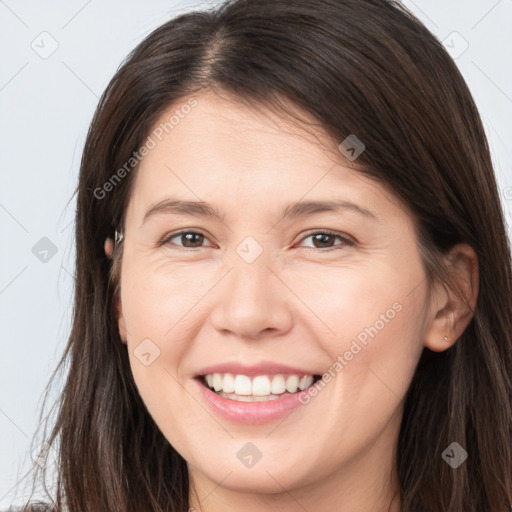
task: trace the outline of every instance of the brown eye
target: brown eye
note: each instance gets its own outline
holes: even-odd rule
[[[201,246],[204,239],[204,235],[197,233],[185,233],[180,235],[185,247],[194,247]]]
[[[310,234],[302,239],[302,241],[309,239],[311,239],[313,244],[312,248],[317,249],[327,249],[355,245],[352,241],[346,237],[338,233],[327,231],[318,231]],[[341,240],[341,243],[335,244],[333,245],[335,239]]]
[[[323,248],[332,246],[332,242],[334,242],[335,237],[332,235],[324,233],[319,233],[312,236],[312,241],[316,248]]]
[[[168,244],[180,246],[191,249],[198,248],[202,247],[205,239],[207,239],[206,236],[198,232],[192,231],[181,231],[183,232],[174,233],[165,238],[162,242],[162,245]],[[176,238],[180,243],[170,242]]]

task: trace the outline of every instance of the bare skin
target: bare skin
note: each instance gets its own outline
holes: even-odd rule
[[[163,434],[188,463],[190,479],[199,497],[191,496],[190,507],[204,512],[248,512],[279,511],[399,512],[400,506],[395,456],[404,398],[423,348],[444,351],[458,340],[473,316],[467,305],[453,290],[437,285],[428,302],[426,276],[415,239],[414,220],[405,206],[385,188],[349,168],[333,142],[329,151],[278,117],[273,125],[268,118],[210,93],[197,97],[198,105],[144,157],[137,174],[127,211],[118,313],[119,333],[128,350],[132,372],[143,401]],[[268,360],[308,369],[319,375],[331,368],[340,355],[346,363],[312,400],[279,421],[261,425],[242,425],[214,416],[193,382],[200,367],[232,360],[250,364]],[[447,258],[472,310],[475,306],[478,292],[478,261],[473,249],[458,244]],[[223,219],[161,212],[142,220],[152,204],[172,196],[185,200],[210,202],[224,215]],[[296,201],[328,200],[343,199],[371,212],[368,216],[352,208],[294,218],[281,218],[282,208]],[[143,365],[133,351],[147,338],[161,353],[149,366]],[[249,235],[263,250],[256,260],[247,264],[236,248]],[[263,454],[258,463],[248,469],[236,454],[249,441]],[[367,327],[381,325],[353,357],[345,356]],[[183,229],[201,234],[194,241],[179,235],[159,246],[158,242]],[[324,237],[324,245],[316,244],[314,234],[326,229],[340,234]],[[105,253],[112,256],[112,239],[105,240]],[[161,119],[167,120],[175,105]]]

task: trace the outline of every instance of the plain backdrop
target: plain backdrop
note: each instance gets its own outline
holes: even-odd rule
[[[0,35],[2,49],[0,71],[0,226],[1,230],[0,281],[0,510],[18,502],[26,469],[37,452],[31,453],[30,442],[37,425],[42,393],[67,341],[71,324],[74,257],[73,220],[75,208],[75,191],[81,154],[87,130],[100,95],[128,52],[155,28],[180,12],[209,5],[205,2],[85,0],[7,0],[0,2]],[[512,0],[405,0],[406,4],[449,49],[468,84],[483,118],[490,145],[509,226],[511,222],[512,184],[511,120],[512,116]]]

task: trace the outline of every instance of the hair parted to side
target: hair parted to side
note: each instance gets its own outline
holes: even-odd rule
[[[397,459],[404,512],[504,512],[512,509],[512,278],[510,248],[486,136],[474,101],[457,67],[439,41],[396,0],[232,0],[211,10],[181,14],[158,28],[135,48],[114,76],[100,100],[85,142],[77,190],[76,231],[76,279],[72,330],[58,369],[67,365],[67,377],[48,443],[58,449],[54,510],[76,512],[187,512],[190,493],[186,462],[166,440],[146,410],[132,378],[126,347],[120,340],[113,303],[119,288],[123,243],[116,244],[112,261],[104,255],[104,239],[123,229],[125,212],[136,168],[100,200],[94,192],[134,155],[165,108],[210,88],[254,108],[261,106],[289,115],[290,104],[311,115],[337,144],[353,133],[367,146],[357,161],[357,170],[387,186],[409,207],[416,220],[421,253],[429,279],[450,286],[440,258],[459,241],[470,244],[478,254],[480,270],[479,297],[474,317],[461,338],[447,351],[436,353],[425,348],[406,398]],[[454,471],[442,458],[440,453],[455,440],[470,454],[467,460]]]

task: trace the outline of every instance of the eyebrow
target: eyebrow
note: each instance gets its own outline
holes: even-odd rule
[[[284,210],[281,215],[282,218],[294,218],[329,212],[339,212],[345,210],[349,210],[374,220],[378,220],[377,216],[369,210],[349,201],[343,200],[331,200],[329,201],[301,201],[288,205]]]
[[[310,216],[321,213],[332,212],[339,212],[345,210],[349,210],[373,220],[378,220],[377,216],[369,210],[349,201],[343,200],[335,200],[321,201],[318,200],[314,201],[300,201],[287,205],[282,212],[279,218],[296,218]],[[141,227],[149,217],[159,214],[180,214],[204,217],[214,217],[223,220],[225,216],[219,210],[209,203],[201,201],[189,201],[173,199],[166,199],[154,204],[146,211]]]

